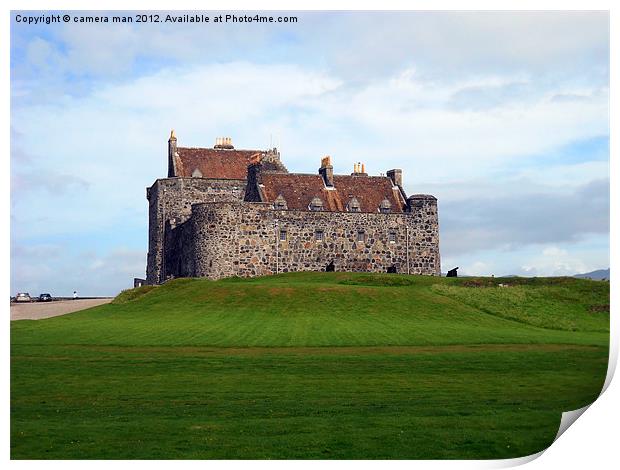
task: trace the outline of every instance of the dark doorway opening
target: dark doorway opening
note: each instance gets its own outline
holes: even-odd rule
[[[333,261],[326,266],[325,271],[328,272],[333,272],[335,271],[335,267]]]
[[[397,273],[397,269],[396,266],[393,265],[393,266],[387,268],[387,273]]]

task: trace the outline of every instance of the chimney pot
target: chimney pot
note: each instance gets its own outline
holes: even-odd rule
[[[232,149],[234,148],[232,144],[232,138],[230,137],[217,137],[216,140],[215,144],[215,148]]]

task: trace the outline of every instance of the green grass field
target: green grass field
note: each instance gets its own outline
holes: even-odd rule
[[[413,276],[336,273],[297,273],[261,278],[212,281],[183,278],[155,288],[147,287],[125,292],[111,304],[55,318],[11,322],[11,457],[15,459],[130,458],[399,458],[507,458],[527,455],[545,449],[555,438],[562,411],[580,408],[596,399],[606,376],[609,334],[609,283],[567,278],[454,279]]]

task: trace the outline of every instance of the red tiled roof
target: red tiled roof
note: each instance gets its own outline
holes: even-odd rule
[[[191,177],[196,169],[201,173],[203,178],[237,179],[244,180],[247,178],[247,166],[249,165],[251,156],[262,151],[258,150],[236,150],[205,148],[189,148],[177,147],[178,156],[175,157],[176,172],[175,176],[182,177]]]
[[[286,201],[288,209],[301,210],[307,210],[311,200],[315,197],[321,198],[325,211],[338,212],[346,211],[348,200],[354,197],[359,201],[361,212],[378,212],[379,205],[386,198],[391,204],[391,212],[403,212],[405,203],[399,189],[394,187],[389,177],[334,175],[334,189],[326,189],[322,177],[318,175],[275,173],[263,172],[262,177],[262,191],[266,202],[273,203],[280,193]]]

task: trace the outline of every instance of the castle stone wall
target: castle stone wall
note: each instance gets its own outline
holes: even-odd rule
[[[242,201],[245,194],[246,180],[233,180],[198,178],[175,178],[158,179],[147,191],[147,198],[149,202],[149,249],[147,257],[147,284],[156,284],[165,280],[167,274],[173,273],[166,268],[166,261],[161,254],[165,251],[169,252],[165,242],[173,240],[164,237],[164,224],[168,224],[170,230],[187,221],[192,214],[191,205],[197,203],[228,201]]]
[[[191,206],[191,220],[174,237],[179,241],[173,246],[181,252],[176,257],[175,276],[185,276],[190,273],[194,276],[215,279],[232,276],[253,276],[295,271],[325,271],[330,264],[338,271],[386,272],[390,268],[400,273],[440,275],[437,203],[433,196],[418,195],[408,198],[410,212],[394,214],[313,212],[290,210],[274,210],[270,204],[241,202],[198,203]],[[286,240],[281,240],[280,230],[286,231]],[[317,238],[317,231],[322,231],[322,240]]]

